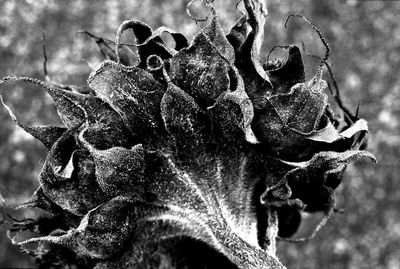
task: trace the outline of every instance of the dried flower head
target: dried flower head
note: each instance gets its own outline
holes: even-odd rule
[[[41,236],[21,241],[13,239],[13,243],[36,257],[43,263],[73,264],[84,267],[107,268],[184,268],[201,263],[213,268],[283,268],[275,254],[275,238],[297,241],[306,239],[289,239],[300,223],[301,212],[324,212],[326,217],[311,236],[317,231],[336,210],[334,190],[340,183],[342,174],[347,164],[356,158],[365,157],[375,160],[373,156],[364,150],[368,131],[366,121],[353,115],[340,104],[340,97],[336,94],[340,109],[345,117],[335,117],[328,103],[327,84],[322,78],[322,69],[329,56],[329,47],[316,28],[327,49],[317,73],[310,81],[306,81],[300,49],[294,45],[280,47],[288,52],[288,60],[260,62],[259,57],[267,11],[264,2],[257,0],[244,0],[246,11],[226,36],[211,1],[202,0],[212,13],[210,23],[198,32],[190,44],[184,35],[163,27],[154,31],[143,22],[132,20],[123,22],[119,28],[114,42],[86,33],[95,39],[106,59],[88,78],[88,87],[73,88],[22,77],[5,77],[2,82],[20,80],[39,85],[45,89],[53,99],[64,126],[28,126],[18,121],[10,109],[10,114],[16,124],[41,141],[50,149],[39,178],[40,186],[31,199],[20,206],[38,207],[54,214],[50,217],[15,223],[10,232],[33,229]],[[126,44],[119,43],[122,32],[132,30],[137,42],[137,54]],[[175,48],[168,48],[159,35],[166,32],[175,40]]]

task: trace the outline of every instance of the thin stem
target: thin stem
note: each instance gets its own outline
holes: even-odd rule
[[[50,76],[49,78],[48,73],[47,64],[48,58],[47,56],[45,35],[42,31],[42,45],[44,61],[43,62],[43,68],[44,74],[46,81],[51,81]]]

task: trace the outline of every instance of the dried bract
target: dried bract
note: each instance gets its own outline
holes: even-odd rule
[[[14,227],[13,232],[35,227],[40,236],[19,242],[13,239],[13,243],[43,261],[65,263],[84,262],[86,267],[105,268],[181,268],[202,262],[210,266],[209,261],[201,260],[202,255],[212,255],[214,268],[283,268],[275,254],[275,238],[289,238],[297,230],[302,211],[313,212],[321,211],[330,217],[335,209],[334,189],[339,185],[343,171],[351,160],[363,157],[375,160],[371,154],[363,150],[368,130],[366,120],[354,118],[350,121],[334,117],[328,103],[327,84],[322,78],[322,67],[310,81],[306,81],[300,49],[294,45],[280,47],[288,52],[288,60],[260,63],[259,56],[267,10],[262,0],[244,0],[246,11],[226,36],[211,1],[202,0],[212,13],[210,23],[198,32],[190,44],[183,35],[163,27],[155,31],[141,21],[126,21],[119,27],[115,42],[100,38],[86,32],[99,46],[106,60],[88,77],[89,90],[83,94],[52,83],[26,78],[6,77],[1,81],[18,80],[41,85],[53,99],[64,126],[28,126],[20,122],[7,106],[15,123],[44,143],[49,152],[39,177],[40,187],[31,199],[22,205],[42,208],[58,218],[50,229],[45,229],[47,222],[20,223]],[[120,44],[120,35],[129,28],[135,36],[138,56],[127,44]],[[170,49],[159,36],[168,32],[177,44]],[[66,258],[72,251],[78,258]]]

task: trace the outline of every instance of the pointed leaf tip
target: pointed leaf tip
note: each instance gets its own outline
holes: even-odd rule
[[[13,112],[10,107],[5,104],[3,99],[1,95],[0,96],[0,100],[3,105],[7,110],[11,118],[15,124],[37,139],[41,141],[47,148],[51,148],[54,143],[58,140],[67,129],[63,127],[53,126],[28,126],[20,122],[17,118]]]
[[[222,55],[226,60],[232,64],[235,62],[235,53],[234,49],[227,39],[220,23],[219,20],[218,16],[214,15],[209,25],[202,29],[199,34],[204,34],[207,38],[208,41],[216,48],[220,55]]]

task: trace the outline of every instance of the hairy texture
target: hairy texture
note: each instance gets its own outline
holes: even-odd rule
[[[306,239],[292,237],[301,222],[301,212],[324,212],[326,217],[316,228],[313,236],[335,210],[334,190],[340,183],[342,174],[348,162],[361,157],[375,158],[364,150],[368,129],[365,120],[353,116],[345,120],[334,116],[328,105],[327,84],[322,78],[322,66],[310,81],[306,81],[300,49],[294,45],[280,47],[288,51],[286,62],[269,61],[263,64],[258,59],[267,12],[263,1],[245,0],[246,12],[226,35],[221,27],[216,12],[210,1],[203,0],[212,13],[211,22],[198,32],[190,44],[183,35],[163,27],[154,31],[145,23],[133,20],[122,22],[114,42],[85,33],[94,38],[106,60],[89,76],[88,85],[78,92],[54,83],[48,83],[29,78],[7,77],[0,81],[19,80],[40,85],[49,93],[65,126],[28,126],[20,122],[6,105],[14,122],[50,149],[39,178],[40,186],[31,199],[20,206],[38,207],[51,213],[52,217],[15,223],[10,232],[35,231],[39,236],[22,241],[11,238],[13,243],[37,258],[43,265],[62,264],[88,268],[283,268],[275,253],[276,238],[302,242]],[[125,44],[120,44],[120,35],[130,28],[137,40],[138,56]],[[175,48],[168,48],[159,36],[168,32],[176,42]]]

